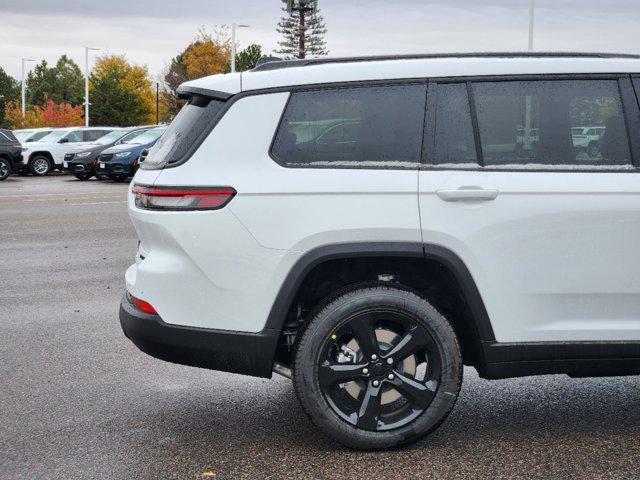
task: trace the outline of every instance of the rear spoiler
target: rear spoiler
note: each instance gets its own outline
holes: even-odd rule
[[[182,85],[177,88],[178,97],[181,99],[186,100],[190,99],[193,95],[208,97],[217,100],[225,101],[234,95],[227,92],[224,92],[215,90],[211,90],[198,87]]]

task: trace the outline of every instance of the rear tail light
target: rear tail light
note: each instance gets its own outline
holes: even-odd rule
[[[16,148],[22,148],[22,145],[18,143],[19,144],[12,144],[11,147]]]
[[[155,309],[147,302],[131,295],[129,295],[130,300],[133,305],[139,310],[146,313],[157,315],[157,313]]]
[[[222,208],[229,203],[236,193],[235,189],[228,187],[190,187],[168,186],[157,187],[135,184],[132,191],[135,197],[135,206],[142,209],[178,211],[199,210],[214,210]]]

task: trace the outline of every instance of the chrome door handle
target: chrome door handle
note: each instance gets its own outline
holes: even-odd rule
[[[436,193],[438,197],[444,201],[488,201],[496,199],[499,193],[499,191],[495,189],[486,189],[474,187],[463,187],[453,190],[437,190]]]

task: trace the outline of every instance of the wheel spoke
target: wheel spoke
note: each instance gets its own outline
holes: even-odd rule
[[[413,379],[396,372],[394,380],[391,382],[396,390],[401,394],[412,404],[422,409],[426,409],[434,398],[437,387],[437,383],[434,381],[427,382],[426,385],[419,382]]]
[[[392,357],[396,363],[402,360],[410,355],[415,353],[420,349],[430,350],[437,354],[437,348],[431,337],[423,328],[417,327],[413,327],[401,338],[391,350],[385,353],[384,358]]]
[[[357,343],[361,350],[365,359],[369,359],[373,355],[380,355],[378,341],[375,334],[375,327],[373,318],[369,315],[362,315],[352,320],[351,325],[352,331]]]
[[[321,387],[325,387],[352,380],[363,376],[362,369],[366,367],[366,364],[334,363],[325,362],[324,364],[320,365],[318,373],[318,379]]]
[[[377,430],[378,421],[377,419],[381,409],[381,394],[380,396],[381,386],[374,387],[370,382],[364,394],[363,399],[358,412],[356,425],[360,428],[371,430]]]

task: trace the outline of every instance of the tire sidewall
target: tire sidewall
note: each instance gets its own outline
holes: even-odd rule
[[[325,434],[350,447],[361,449],[375,449],[399,447],[412,443],[437,428],[454,406],[461,386],[463,368],[459,346],[454,332],[449,323],[427,302],[413,292],[387,287],[372,287],[347,293],[329,304],[313,318],[298,345],[293,375],[296,391],[306,411],[314,422]],[[407,425],[390,431],[376,432],[359,429],[347,423],[335,414],[324,397],[317,379],[317,368],[319,357],[328,335],[350,315],[377,306],[381,306],[407,314],[427,329],[437,343],[442,367],[440,383],[432,403],[419,417]]]

